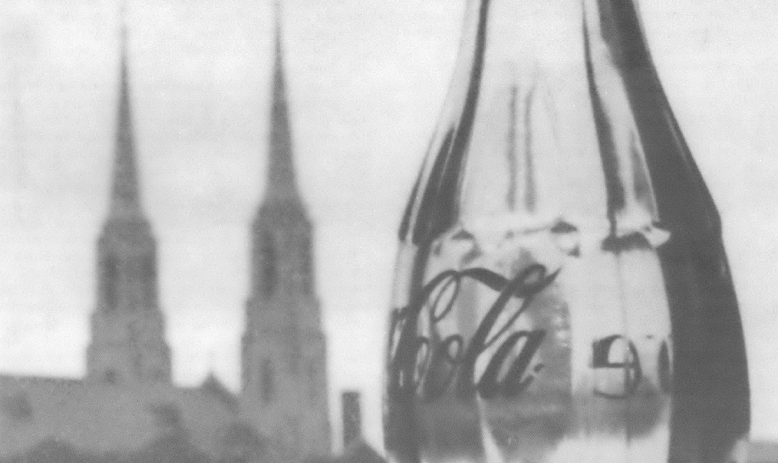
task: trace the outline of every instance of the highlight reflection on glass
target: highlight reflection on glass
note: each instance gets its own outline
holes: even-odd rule
[[[749,424],[749,396],[744,344],[737,304],[722,244],[719,217],[671,112],[650,57],[633,0],[469,0],[454,81],[403,219],[387,345],[384,414],[386,445],[392,463],[487,462],[723,463],[743,461]]]

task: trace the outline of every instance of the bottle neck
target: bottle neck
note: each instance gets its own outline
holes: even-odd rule
[[[529,228],[548,227],[561,220],[600,235],[625,236],[650,228],[658,219],[652,183],[634,113],[629,84],[634,75],[657,83],[633,0],[471,0],[467,6],[462,40],[452,83],[411,208],[408,219],[413,242],[429,241],[456,224],[475,221],[484,216],[511,216]]]

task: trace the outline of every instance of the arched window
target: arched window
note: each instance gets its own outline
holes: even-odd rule
[[[317,370],[315,364],[309,364],[308,367],[307,377],[309,401],[311,405],[316,405],[318,396],[318,391]]]
[[[275,245],[272,234],[273,233],[267,232],[262,233],[260,261],[261,271],[260,275],[261,279],[261,286],[262,292],[268,295],[272,294],[275,288],[277,281],[277,259]]]
[[[112,369],[110,369],[105,372],[103,376],[105,382],[111,384],[116,384],[118,381],[118,375],[116,371]]]
[[[109,310],[115,309],[118,301],[119,269],[119,264],[117,256],[113,254],[108,254],[105,259],[103,270],[103,278],[104,298],[106,305]]]
[[[156,271],[156,260],[153,254],[143,256],[141,267],[141,281],[143,281],[144,302],[148,309],[154,305],[156,298],[156,282],[157,278]]]
[[[300,249],[301,259],[301,278],[304,292],[311,293],[312,291],[313,266],[312,262],[310,244],[309,246],[307,241]]]
[[[0,403],[0,411],[14,421],[27,421],[31,419],[33,411],[25,391],[20,391],[11,396],[4,397]]]
[[[266,403],[272,402],[275,388],[275,381],[272,363],[269,359],[263,359],[261,367],[261,376],[260,378],[262,400]]]

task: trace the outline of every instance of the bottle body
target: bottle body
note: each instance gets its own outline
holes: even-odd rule
[[[600,240],[576,240],[576,250],[565,249],[566,231],[556,224],[537,230],[525,230],[514,216],[483,224],[463,224],[440,236],[422,258],[416,249],[405,249],[407,264],[425,267],[425,283],[391,319],[389,389],[387,393],[387,435],[393,448],[414,453],[397,461],[449,461],[648,462],[669,451],[672,365],[672,338],[669,306],[663,288],[660,261],[652,249],[636,249],[617,255],[600,250]],[[413,432],[405,436],[394,435],[396,429]]]
[[[649,57],[632,0],[572,0],[540,1],[482,0],[469,2],[460,53],[447,103],[403,220],[387,346],[384,414],[386,445],[392,462],[719,462],[740,461],[748,425],[748,382],[738,309],[722,245],[717,212],[677,128]]]

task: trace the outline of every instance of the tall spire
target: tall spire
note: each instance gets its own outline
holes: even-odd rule
[[[292,155],[292,141],[286,90],[281,39],[280,5],[278,0],[274,1],[275,30],[275,43],[274,52],[275,56],[272,89],[271,121],[268,174],[268,180],[265,201],[284,200],[300,200],[296,185]]]
[[[171,372],[170,350],[165,340],[164,315],[159,307],[157,269],[156,242],[152,234],[150,225],[143,215],[141,207],[134,146],[127,74],[127,36],[122,13],[120,85],[116,139],[114,150],[114,166],[110,210],[97,243],[97,303],[91,319],[91,340],[87,353],[87,376],[90,380],[113,383],[153,382],[170,384]]]
[[[130,110],[127,57],[127,31],[124,12],[122,7],[121,20],[121,31],[120,84],[114,166],[110,213],[110,217],[137,217],[141,215],[140,197],[133,136],[131,108]]]

